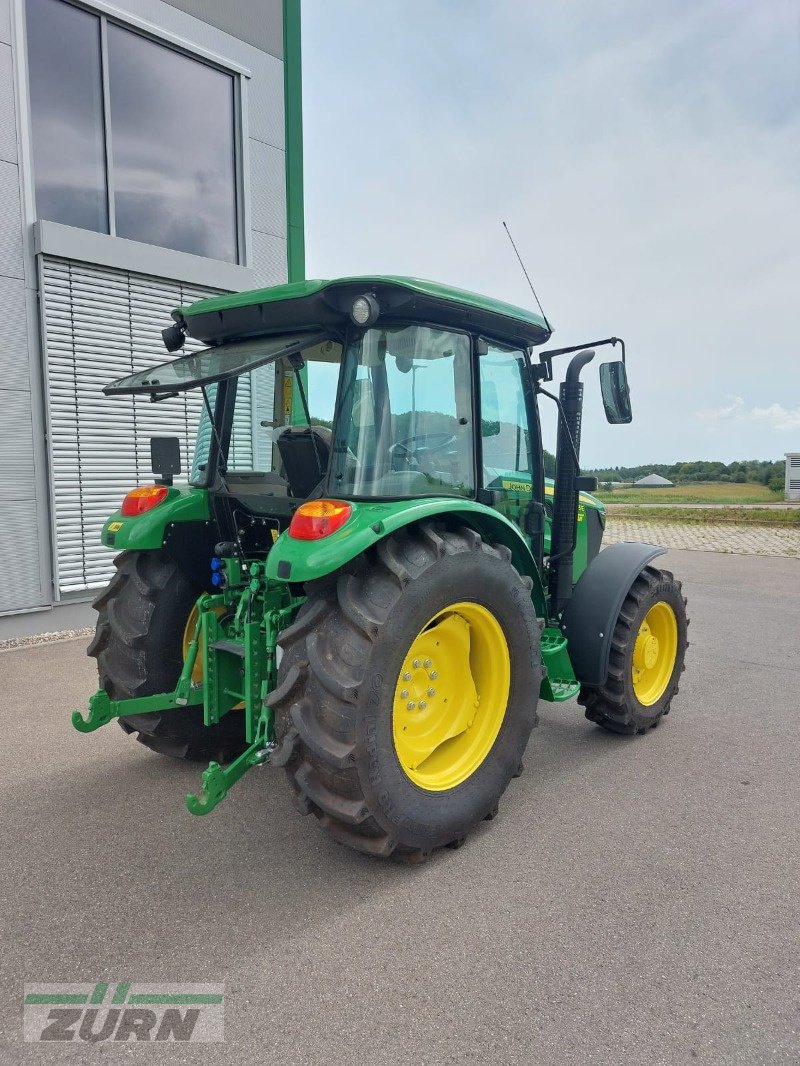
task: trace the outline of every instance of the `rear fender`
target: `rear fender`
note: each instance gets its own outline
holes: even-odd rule
[[[594,687],[602,686],[607,679],[612,634],[622,605],[631,586],[643,569],[656,557],[665,553],[666,549],[658,546],[632,542],[615,544],[604,549],[588,566],[577,583],[562,616],[561,629],[568,641],[568,650],[576,677],[583,684]]]
[[[419,500],[366,503],[353,502],[351,516],[343,527],[327,537],[314,541],[296,540],[284,532],[269,553],[266,566],[267,577],[279,581],[303,583],[321,578],[337,570],[397,530],[425,520],[439,517],[459,520],[479,532],[486,541],[507,546],[511,550],[513,564],[523,576],[530,577],[533,583],[531,595],[539,617],[546,616],[545,598],[540,574],[527,543],[516,526],[493,509],[475,501],[449,497]]]
[[[123,516],[120,510],[111,515],[103,526],[101,540],[104,545],[120,550],[139,550],[158,549],[163,547],[167,528],[176,524],[203,522],[211,526],[211,518],[207,491],[189,486],[170,486],[163,501],[141,515],[133,516]]]
[[[209,564],[217,538],[215,524],[210,517],[208,492],[188,486],[170,486],[164,500],[151,509],[138,516],[123,516],[120,510],[110,516],[103,527],[101,538],[103,544],[118,551],[167,551],[192,584],[211,590]]]

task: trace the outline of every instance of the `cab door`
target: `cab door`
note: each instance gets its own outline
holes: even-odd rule
[[[479,414],[478,459],[484,498],[521,530],[536,559],[541,560],[542,511],[541,506],[542,486],[540,464],[541,451],[539,430],[527,355],[525,351],[482,340],[478,342],[478,390]]]

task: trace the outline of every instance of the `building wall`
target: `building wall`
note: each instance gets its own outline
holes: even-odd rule
[[[113,554],[99,542],[103,523],[131,487],[151,480],[149,441],[154,434],[180,437],[183,478],[190,468],[193,445],[200,414],[201,396],[195,391],[153,405],[146,399],[104,397],[101,384],[146,366],[164,362],[165,353],[159,330],[170,321],[171,309],[211,294],[210,290],[199,290],[175,281],[43,255],[41,275],[41,308],[47,358],[45,382],[48,408],[55,558],[54,583],[60,597],[105,585],[113,574]]]
[[[87,601],[93,589],[107,581],[111,561],[96,542],[101,516],[113,509],[122,490],[149,476],[145,455],[148,433],[177,430],[183,439],[186,462],[198,412],[194,400],[184,401],[181,412],[156,411],[102,398],[101,384],[128,369],[152,364],[166,357],[158,336],[173,306],[214,293],[283,282],[288,279],[286,117],[284,87],[287,80],[299,91],[299,53],[290,52],[298,69],[285,70],[284,8],[299,26],[299,0],[237,0],[237,4],[219,5],[211,0],[151,0],[86,0],[85,7],[130,23],[129,27],[231,70],[238,81],[238,204],[241,266],[75,228],[36,217],[30,129],[24,0],[0,0],[0,431],[0,554],[12,562],[0,584],[0,640],[17,632],[57,628],[53,608]],[[289,131],[298,154],[298,130]],[[43,617],[14,614],[39,610]],[[299,124],[299,100],[292,105]],[[293,159],[295,175],[302,160]],[[71,395],[80,401],[70,410]]]
[[[17,84],[17,62],[13,0],[0,0],[0,309],[0,517],[0,556],[10,562],[0,589],[0,612],[11,612],[44,606],[51,602],[46,465],[40,368],[38,362],[35,266],[26,237],[23,170],[24,154],[20,136],[20,96]]]
[[[198,18],[203,22],[225,31],[234,37],[282,60],[284,55],[282,0],[238,0],[233,4],[222,4],[217,0],[168,0],[170,5]]]

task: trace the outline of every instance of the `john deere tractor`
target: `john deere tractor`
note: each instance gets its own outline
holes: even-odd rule
[[[615,337],[568,349],[540,350],[552,333],[545,318],[517,307],[438,284],[402,277],[365,277],[331,281],[310,281],[214,298],[175,310],[164,337],[167,350],[205,346],[106,386],[106,395],[144,395],[155,401],[199,389],[203,409],[189,484],[173,483],[181,468],[177,437],[152,440],[154,484],[133,489],[103,527],[103,543],[118,551],[115,577],[94,603],[100,615],[89,653],[97,659],[101,688],[72,722],[85,733],[113,720],[153,750],[175,758],[209,760],[198,795],[186,796],[191,814],[210,812],[249,768],[269,762],[284,767],[300,811],[313,814],[334,839],[366,853],[418,861],[442,845],[458,846],[481,820],[493,818],[509,781],[519,773],[539,702],[578,699],[592,723],[618,734],[646,733],[669,711],[684,666],[687,622],[680,582],[653,563],[664,549],[634,542],[601,548],[605,517],[593,480],[580,475],[582,372],[601,345],[618,346],[623,358],[599,366],[605,412],[611,423],[631,422],[624,344]],[[558,427],[555,482],[544,478],[539,402],[556,404]],[[558,392],[550,390],[554,357],[572,354]]]

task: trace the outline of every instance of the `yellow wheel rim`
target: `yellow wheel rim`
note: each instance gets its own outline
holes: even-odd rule
[[[678,644],[678,627],[674,610],[665,602],[659,601],[650,608],[641,625],[635,641],[632,659],[632,677],[635,695],[642,706],[651,706],[659,700],[666,690],[672,675],[676,660]]]
[[[458,602],[436,613],[416,637],[407,652],[396,685],[393,706],[393,735],[396,754],[406,775],[421,788],[435,793],[453,788],[468,779],[484,761],[495,742],[506,714],[510,685],[511,669],[508,645],[499,622],[488,609],[474,602]]]

